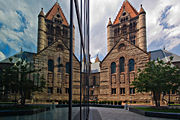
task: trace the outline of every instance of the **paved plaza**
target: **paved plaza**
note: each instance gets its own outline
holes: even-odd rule
[[[175,120],[173,119],[157,118],[152,117],[148,117],[141,115],[131,112],[127,111],[123,109],[111,108],[103,108],[91,107],[90,110],[90,119],[88,120]],[[99,119],[99,115],[102,117],[100,118],[102,119]],[[98,115],[96,119],[96,116],[98,114],[100,114]]]
[[[160,118],[148,117],[131,112],[127,111],[123,109],[112,108],[92,107],[91,106],[90,111],[89,120],[175,120],[173,119],[168,119]],[[44,112],[32,115],[18,116],[12,116],[4,117],[0,117],[0,120],[68,120],[68,108],[56,108],[49,111]],[[72,115],[73,119],[74,120],[79,120],[79,107],[73,107]]]

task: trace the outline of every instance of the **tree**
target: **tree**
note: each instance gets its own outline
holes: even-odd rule
[[[169,62],[167,63],[166,63],[162,60],[157,59],[157,61],[149,61],[146,65],[145,69],[141,70],[138,71],[138,75],[137,76],[133,82],[132,85],[134,85],[138,92],[151,92],[153,96],[153,99],[155,102],[156,107],[159,107],[160,105],[160,101],[161,95],[163,92],[167,92],[171,90],[178,90],[178,89],[180,85],[180,69],[176,66],[174,66],[171,62],[173,58],[171,57]]]
[[[32,69],[31,64],[26,62],[27,61],[20,59],[22,60],[17,61],[13,66],[7,68],[2,71],[0,77],[1,75],[2,81],[2,85],[4,89],[4,93],[6,93],[6,95],[11,92],[13,92],[15,95],[15,102],[16,100],[16,96],[19,95],[20,97],[21,104],[24,105],[27,98],[29,96],[34,92],[37,91],[42,91],[42,90],[45,86],[45,81],[43,77],[38,74],[38,72],[39,70]],[[32,77],[32,75],[35,75],[39,77]],[[12,61],[12,59],[9,60]]]

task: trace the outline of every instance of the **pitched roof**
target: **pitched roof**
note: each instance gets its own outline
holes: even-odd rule
[[[102,63],[109,55],[114,49],[116,46],[117,45],[118,45],[121,40],[119,40],[119,41],[115,43],[115,44],[111,49],[106,55],[101,62]],[[124,41],[126,41],[130,44],[134,46],[148,55],[150,53],[148,53],[142,49],[140,48],[136,45],[135,45],[128,40],[124,39]]]
[[[137,10],[127,1],[129,0],[125,0],[123,3],[123,5],[122,5],[120,10],[117,16],[116,17],[116,18],[113,23],[114,24],[120,23],[119,22],[119,18],[122,14],[123,13],[123,9],[125,9],[125,11],[129,13],[131,18],[133,18],[137,16],[138,14]]]
[[[46,15],[45,18],[48,20],[52,20],[53,18],[57,13],[58,12],[59,12],[61,17],[62,17],[63,21],[62,25],[63,24],[67,26],[69,26],[68,21],[67,23],[66,17],[65,17],[63,12],[59,4],[59,3],[56,2],[54,5],[49,11]]]
[[[39,16],[43,16],[44,18],[44,14],[43,9],[42,7],[41,10],[39,14]]]
[[[98,62],[100,62],[98,55],[97,54],[95,61],[95,63]]]
[[[145,13],[145,11],[143,7],[142,8],[142,4],[141,3],[141,7],[139,13],[140,14],[141,13]]]
[[[173,62],[180,62],[180,56],[177,55],[170,52],[166,50],[156,50],[154,51],[150,51],[151,56],[151,60],[155,60],[155,62],[158,58],[166,62],[168,62],[169,61],[171,56],[173,57],[172,63]]]
[[[16,54],[1,61],[0,62],[1,63],[11,63],[9,59],[10,58],[12,58],[13,61],[11,62],[14,63],[18,61],[18,60],[22,59],[28,62],[32,62],[33,60],[33,56],[35,53],[28,52],[24,51],[22,51]]]
[[[112,25],[111,18],[109,18],[108,26],[111,25]]]

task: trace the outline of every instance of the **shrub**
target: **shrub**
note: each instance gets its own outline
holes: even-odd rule
[[[113,105],[113,101],[110,101],[111,105]]]
[[[116,101],[114,101],[114,105],[117,105],[118,102]]]
[[[118,101],[118,105],[122,105],[122,101]]]
[[[62,104],[66,104],[66,101],[64,100],[63,99]]]
[[[109,101],[108,101],[107,100],[108,104],[112,103]]]
[[[62,100],[60,100],[59,99],[58,104],[62,104]]]

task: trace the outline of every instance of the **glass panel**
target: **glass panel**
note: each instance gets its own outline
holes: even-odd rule
[[[130,59],[129,62],[129,72],[134,71],[134,59]]]
[[[112,63],[111,64],[111,74],[116,73],[116,63],[114,62]]]
[[[89,109],[88,105],[89,101],[89,72],[90,70],[89,65],[90,61],[89,56],[89,26],[88,19],[89,15],[87,7],[89,3],[82,3],[82,6],[86,7],[82,13],[83,14],[87,14],[82,16],[82,27],[80,31],[79,29],[80,27],[78,23],[80,21],[81,15],[78,21],[77,17],[80,13],[80,0],[78,0],[78,15],[75,7],[75,3],[73,3],[73,15],[74,13],[73,22],[73,27],[71,30],[70,23],[70,2],[71,0],[55,2],[49,0],[45,2],[38,0],[35,5],[33,1],[24,1],[25,5],[31,10],[33,16],[38,16],[36,23],[31,31],[37,32],[32,35],[37,34],[39,35],[34,38],[37,38],[37,53],[22,52],[18,53],[18,59],[13,55],[13,60],[8,63],[3,69],[0,65],[0,102],[10,103],[7,108],[17,109],[30,109],[34,111],[36,110],[40,111],[45,109],[45,111],[31,115],[17,116],[10,116],[2,117],[3,120],[15,119],[17,120],[21,119],[36,120],[42,119],[43,120],[52,120],[57,119],[68,120],[68,118],[76,119],[80,119],[80,109],[82,114],[82,120],[86,120],[88,116]],[[70,40],[71,36],[70,31],[73,30],[73,39],[72,43],[73,49],[72,61],[70,61]],[[71,117],[69,113],[70,108],[69,95],[72,91],[72,112]],[[26,12],[22,11],[23,12],[16,11],[20,18],[24,16],[27,17]],[[29,18],[27,23],[33,26],[33,22]],[[72,90],[70,85],[71,85],[69,80],[72,76]],[[80,101],[82,97],[83,107],[80,107]],[[70,66],[72,62],[72,74],[70,68]],[[25,7],[20,5],[18,8],[23,8]],[[40,9],[39,6],[43,7],[45,9]],[[25,18],[21,19],[26,22]],[[37,27],[37,31],[33,29]],[[84,43],[80,44],[82,40]],[[39,12],[39,14],[33,14]],[[34,44],[29,46],[35,46]],[[4,82],[8,82],[5,85]],[[80,75],[82,77],[80,80]],[[79,94],[82,93],[82,96]],[[80,66],[84,66],[81,68]],[[13,108],[13,104],[15,107]],[[74,0],[71,1],[75,2]]]

